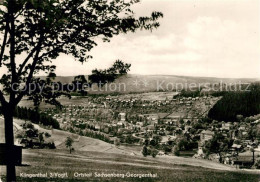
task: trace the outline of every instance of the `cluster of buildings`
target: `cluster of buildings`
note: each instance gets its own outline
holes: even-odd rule
[[[211,160],[220,161],[226,164],[243,166],[246,165],[245,159],[252,162],[252,152],[250,152],[253,148],[256,152],[259,145],[257,140],[253,141],[249,139],[250,132],[249,128],[250,123],[242,122],[224,122],[220,123],[216,121],[209,123],[203,124],[203,127],[194,127],[197,123],[207,116],[209,109],[221,98],[209,96],[195,97],[181,97],[167,98],[159,100],[146,100],[134,95],[130,97],[116,96],[99,97],[95,98],[88,97],[80,103],[72,104],[68,104],[60,111],[54,109],[44,110],[60,122],[62,128],[73,128],[73,131],[78,131],[88,129],[105,135],[118,142],[127,143],[127,141],[132,141],[141,146],[146,139],[151,140],[158,135],[160,139],[158,148],[160,153],[164,153],[162,146],[168,146],[171,148],[178,144],[179,139],[183,137],[189,138],[193,143],[197,143],[197,148],[192,149],[196,151],[194,157],[201,158],[207,158]],[[226,151],[221,153],[221,155],[212,153],[207,157],[203,149],[206,142],[211,140],[216,133],[221,133],[224,137],[229,138],[234,142]],[[247,151],[248,157],[243,156]],[[129,138],[126,142],[125,138]]]
[[[207,129],[202,131],[200,134],[200,140],[198,144],[198,152],[193,156],[196,158],[204,158],[229,165],[232,165],[241,168],[246,168],[257,167],[253,165],[255,165],[260,156],[260,147],[259,134],[253,133],[251,131],[257,128],[260,128],[260,119],[250,123],[242,122],[224,122],[220,123],[216,121],[209,125]],[[213,139],[216,134],[220,134],[226,139],[230,140],[228,148],[219,151],[219,153],[212,153],[207,155],[204,150],[206,143]]]

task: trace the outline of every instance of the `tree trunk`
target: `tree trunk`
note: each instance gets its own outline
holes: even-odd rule
[[[255,154],[254,148],[252,152],[253,152],[253,166],[255,162],[255,157],[254,152]]]
[[[8,108],[5,108],[4,116],[5,122],[5,139],[7,150],[7,156],[6,156],[8,160],[6,167],[6,172],[7,182],[12,182],[16,181],[15,160],[14,162],[13,158],[14,160],[13,154],[14,156],[14,141],[13,124],[13,111],[14,111],[12,107]]]

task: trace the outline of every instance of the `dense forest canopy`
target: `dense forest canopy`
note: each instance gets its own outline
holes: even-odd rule
[[[233,92],[229,92],[224,95],[222,99],[217,102],[209,112],[209,115],[208,113],[209,118],[214,119],[220,121],[236,121],[237,119],[237,115],[242,115],[246,117],[252,116],[260,113],[260,84],[254,84],[252,85],[251,85],[249,91]]]

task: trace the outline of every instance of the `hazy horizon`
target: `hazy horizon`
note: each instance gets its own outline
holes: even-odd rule
[[[174,75],[166,74],[134,74],[128,73],[130,74],[126,74],[129,75],[146,76],[169,76],[182,77],[186,77],[203,78],[209,78],[226,79],[251,79],[260,80],[260,78],[254,77],[239,77],[241,78],[237,77],[222,77],[206,76],[199,76],[183,75],[176,75],[172,74]],[[76,74],[74,75],[56,75],[56,77],[74,77],[79,75],[81,74]],[[44,77],[47,75],[37,75],[40,77]],[[89,74],[83,74],[81,75],[87,76],[91,74]]]
[[[120,35],[113,38],[110,43],[97,42],[100,44],[91,51],[93,58],[83,65],[75,62],[70,56],[62,56],[53,62],[57,65],[57,75],[61,75],[66,76],[76,74],[90,74],[93,69],[97,68],[101,69],[108,68],[116,59],[120,59],[128,63],[132,63],[130,74],[145,74],[151,75],[158,74],[195,76],[206,77],[250,78],[260,78],[260,53],[259,49],[260,37],[260,17],[259,15],[260,5],[259,1],[251,0],[224,1],[222,0],[187,0],[183,1],[175,0],[143,0],[134,7],[137,15],[145,16],[156,10],[164,13],[164,18],[160,20],[161,26],[152,32],[146,31],[139,31],[135,33],[125,34]]]
[[[143,0],[132,8],[136,11],[136,16],[148,16],[153,11],[161,11],[165,17],[159,20],[161,25],[158,29],[152,32],[146,31],[138,31],[135,33],[121,34],[112,38],[110,43],[104,43],[100,40],[97,40],[98,46],[93,48],[90,54],[94,57],[85,63],[75,62],[72,56],[62,55],[52,62],[57,66],[56,74],[61,76],[86,75],[90,74],[94,68],[103,69],[110,67],[115,60],[119,59],[127,63],[132,63],[130,74],[151,75],[177,75],[201,77],[234,78],[260,78],[260,53],[259,49],[260,37],[260,1],[254,0],[229,0],[231,1],[217,0]],[[0,75],[4,73],[5,69],[1,68]]]

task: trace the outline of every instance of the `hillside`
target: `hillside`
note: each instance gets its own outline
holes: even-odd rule
[[[74,140],[73,147],[75,148],[76,154],[83,154],[87,152],[95,152],[104,153],[101,155],[106,155],[108,156],[113,155],[114,157],[118,155],[118,157],[123,156],[127,157],[125,158],[131,157],[140,159],[145,160],[141,153],[141,146],[126,146],[122,145],[118,147],[112,144],[107,143],[100,140],[74,134],[65,131],[53,129],[54,130],[47,130],[42,128],[35,124],[33,124],[35,128],[39,130],[39,132],[47,132],[51,134],[51,140],[53,140],[58,150],[52,150],[42,149],[36,150],[32,149],[24,150],[26,155],[28,155],[31,153],[35,153],[34,150],[38,153],[44,153],[44,151],[49,152],[55,151],[54,154],[58,151],[67,154],[69,153],[68,149],[65,146],[65,141],[68,136],[72,137]],[[172,156],[157,156],[156,161],[166,162],[172,164],[179,164],[204,167],[205,168],[227,170],[232,171],[236,170],[232,167],[228,166],[218,163],[210,161],[198,159],[178,157]],[[22,130],[21,129],[20,125],[25,121],[17,119],[14,119],[14,128],[15,134],[18,130]],[[1,116],[0,121],[0,128],[2,132],[4,127],[3,124],[3,119]],[[4,142],[4,135],[1,131],[1,140],[0,142]],[[18,144],[16,141],[16,145]]]
[[[98,173],[109,174],[113,173],[120,174],[125,174],[129,173],[134,174],[145,174],[150,173],[158,175],[154,178],[123,177],[125,181],[209,181],[257,181],[259,178],[259,174],[257,171],[253,172],[248,172],[235,169],[235,168],[211,161],[206,160],[171,156],[157,156],[156,158],[144,157],[139,153],[140,149],[133,147],[125,147],[123,146],[117,147],[99,140],[81,136],[58,130],[47,130],[42,128],[37,125],[33,125],[41,132],[48,132],[52,134],[52,138],[58,148],[53,150],[47,149],[23,149],[23,162],[24,166],[17,167],[18,181],[26,182],[27,181],[45,181],[49,180],[54,181],[94,181],[98,180],[115,181],[122,181],[122,177],[110,178],[106,178],[98,177],[94,175]],[[65,173],[69,176],[64,179],[62,178],[28,178],[20,177],[22,173],[32,174],[43,173],[47,173],[49,177],[53,172],[61,174]],[[73,137],[75,141],[73,144],[75,150],[71,155],[65,147],[64,142],[67,136]],[[20,124],[24,121],[15,119],[15,131],[20,130],[21,129]],[[74,173],[92,174],[93,175],[77,178],[75,178]],[[5,170],[2,165],[0,168],[1,173],[0,178],[4,179]],[[0,129],[3,130],[3,120],[1,117],[0,122]],[[1,135],[1,139],[3,139],[4,135]]]
[[[245,117],[247,117],[255,115],[260,113],[260,85],[255,85],[251,84],[250,92],[234,92],[236,93],[231,92],[224,95],[213,107],[209,112],[208,115],[211,118],[220,121],[237,121],[237,115],[241,115]]]
[[[128,74],[117,79],[114,83],[103,86],[99,92],[96,86],[89,90],[89,93],[108,93],[117,92],[121,93],[138,92],[164,91],[172,91],[176,88],[180,89],[185,88],[190,84],[194,84],[197,86],[206,84],[233,83],[250,83],[260,81],[259,79],[249,78],[226,78],[204,77],[178,76],[172,75],[140,75]],[[55,80],[56,82],[69,83],[73,82],[74,76],[57,76]],[[43,79],[45,77],[40,77]]]

